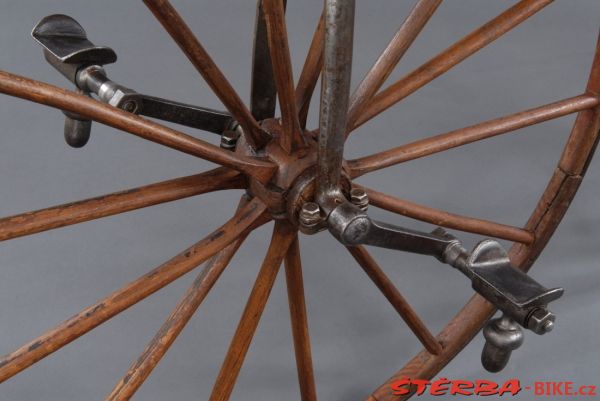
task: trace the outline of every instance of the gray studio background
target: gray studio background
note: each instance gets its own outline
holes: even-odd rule
[[[224,222],[231,215],[239,196],[233,192],[210,194],[0,244],[0,353],[7,353],[179,252]],[[560,0],[355,133],[347,145],[347,156],[364,155],[419,138],[579,94],[585,86],[598,33],[600,3],[596,0]],[[207,170],[211,164],[95,123],[89,144],[81,150],[69,149],[62,139],[63,116],[59,111],[0,95],[0,215],[5,216]],[[325,233],[301,239],[307,302],[319,399],[339,401],[363,399],[418,350],[421,346],[342,246]],[[442,373],[447,378],[519,378],[526,384],[538,380],[571,380],[582,385],[600,385],[600,292],[600,163],[596,158],[565,219],[531,274],[546,286],[565,286],[566,295],[552,306],[558,317],[556,330],[543,338],[527,333],[524,347],[515,353],[507,369],[497,376],[485,374],[478,361],[483,341],[480,335]],[[567,117],[363,177],[362,183],[426,205],[516,225],[524,223],[551,175],[574,118]],[[66,13],[79,20],[95,43],[114,47],[120,60],[107,68],[111,78],[138,91],[214,108],[223,106],[140,1],[0,0],[0,68],[65,87],[71,86],[43,60],[40,48],[28,35],[35,22],[51,13]],[[188,275],[0,386],[0,401],[102,400],[151,338],[197,273]],[[185,330],[136,397],[147,401],[207,399],[267,247],[271,225],[251,235]],[[233,394],[235,400],[299,399],[283,275],[279,276]],[[242,0],[208,1],[172,1],[243,98],[248,99],[255,1]],[[469,282],[460,274],[432,259],[373,248],[371,252],[434,332],[439,331],[472,294]],[[392,76],[398,78],[509,6],[515,1],[448,0],[440,7]],[[355,87],[411,8],[413,0],[358,1],[353,74]],[[321,0],[288,1],[288,28],[295,71],[298,75],[320,11]],[[381,219],[418,228],[429,226],[374,209],[369,212]],[[215,135],[183,130],[216,143]],[[311,127],[316,126],[317,106],[311,109]],[[470,248],[478,237],[464,235]],[[527,392],[518,399],[532,399]]]

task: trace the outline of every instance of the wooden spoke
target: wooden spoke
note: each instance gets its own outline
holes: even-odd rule
[[[282,261],[295,235],[294,231],[286,222],[276,221],[271,243],[254,285],[224,361],[215,383],[209,401],[224,401],[228,400],[232,392],[250,344],[271,291]]]
[[[442,349],[441,345],[430,332],[417,314],[368,252],[363,246],[347,247],[347,248],[358,263],[379,289],[402,318],[427,350],[432,354],[436,355],[441,353]]]
[[[392,72],[395,67],[439,6],[443,0],[417,0],[415,5],[386,48],[369,71],[357,88],[351,97],[349,110],[348,125],[353,126],[359,114],[360,110],[366,102],[370,101]]]
[[[152,372],[186,325],[205,298],[244,240],[242,235],[209,260],[186,293],[183,298],[147,346],[142,354],[106,398],[105,401],[127,401],[131,398]]]
[[[333,206],[336,198],[341,198],[339,187],[342,166],[351,75],[355,5],[355,0],[325,0],[325,28],[324,63],[321,95],[316,186],[316,197],[321,206],[327,209]]]
[[[291,153],[293,150],[305,147],[305,143],[299,122],[295,98],[293,75],[285,20],[284,4],[282,0],[262,0],[267,28],[271,58],[273,65],[273,71],[282,115],[283,135],[280,143],[282,147],[287,153]]]
[[[163,203],[219,190],[238,188],[243,188],[244,178],[236,171],[224,168],[218,168],[205,173],[179,178],[111,194],[76,202],[25,213],[0,219],[0,241],[37,233],[53,229],[126,212]]]
[[[323,66],[323,54],[324,48],[325,26],[324,14],[322,13],[312,39],[306,59],[299,79],[296,88],[296,102],[299,113],[299,121],[302,128],[306,128],[307,117],[312,96]]]
[[[495,119],[417,141],[365,157],[349,161],[348,166],[351,176],[355,178],[367,173],[408,161],[440,152],[477,141],[514,131],[518,129],[595,107],[600,101],[599,96],[590,93],[570,98],[564,100]]]
[[[174,130],[82,95],[47,84],[5,72],[0,70],[0,92],[78,114],[101,123],[163,145],[245,173],[261,181],[266,183],[276,170],[276,166],[271,163],[237,155],[201,140]]]
[[[172,6],[168,0],[143,0],[147,6],[181,49],[229,111],[239,123],[243,129],[247,141],[255,149],[263,146],[269,141],[269,135],[260,128],[258,124],[231,85],[203,47],[182,18]]]
[[[262,4],[262,0],[257,0],[257,6],[252,66],[251,97],[251,113],[258,122],[275,116],[277,92],[273,75],[273,68],[269,48],[267,28]],[[288,1],[284,1],[284,7]]]
[[[265,217],[266,206],[256,199],[245,202],[235,215],[227,223],[199,242],[168,261],[77,314],[36,339],[23,346],[14,352],[0,359],[0,382],[4,381],[81,336],[122,311],[142,300],[194,268],[221,250],[230,243],[256,226],[267,221]]]
[[[301,401],[316,401],[316,389],[312,361],[312,356],[308,326],[307,314],[305,302],[303,281],[298,238],[296,235],[288,250],[285,259],[285,268],[288,297],[297,369],[301,395]]]
[[[480,219],[453,214],[390,196],[368,188],[364,188],[368,194],[370,203],[374,206],[412,218],[430,223],[436,225],[444,227],[493,237],[526,244],[531,244],[534,240],[534,235],[529,231],[519,228]]]
[[[554,0],[521,0],[520,2],[454,44],[374,97],[371,101],[367,103],[351,129],[356,128],[417,90],[464,60],[479,50],[492,42],[552,2]]]

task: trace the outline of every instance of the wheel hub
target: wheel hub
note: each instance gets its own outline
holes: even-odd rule
[[[273,118],[260,121],[261,128],[270,134],[272,139],[265,147],[258,151],[253,150],[251,146],[246,142],[243,135],[239,138],[235,152],[242,155],[269,160],[277,165],[278,169],[269,182],[264,184],[253,178],[248,176],[248,191],[251,195],[259,198],[267,205],[269,211],[274,219],[287,219],[295,225],[298,225],[298,213],[303,203],[314,200],[314,183],[316,175],[317,151],[317,141],[313,132],[305,130],[303,133],[307,146],[303,148],[295,150],[289,155],[280,145],[280,140],[283,134],[283,129],[280,119]],[[350,181],[347,174],[343,171],[342,184],[343,189],[346,193],[350,188]]]

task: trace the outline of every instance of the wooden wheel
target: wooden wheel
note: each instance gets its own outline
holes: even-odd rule
[[[299,78],[294,84],[285,20],[285,1],[263,0],[258,3],[252,82],[251,107],[247,107],[178,13],[167,0],[143,0],[146,5],[205,80],[243,130],[234,152],[85,96],[6,72],[0,72],[0,92],[63,110],[223,166],[210,171],[82,201],[0,219],[0,240],[7,240],[219,190],[245,190],[235,215],[205,238],[0,360],[0,382],[7,380],[199,266],[206,263],[182,299],[138,359],[108,395],[105,400],[128,400],[133,396],[171,346],[249,234],[262,225],[275,221],[271,242],[211,394],[210,401],[224,401],[230,397],[279,270],[284,263],[301,397],[303,401],[316,400],[298,237],[299,211],[305,202],[315,200],[326,210],[359,185],[354,181],[362,175],[577,112],[574,126],[546,189],[525,225],[518,227],[442,211],[391,196],[373,189],[364,188],[372,206],[431,224],[513,242],[510,254],[512,264],[527,272],[550,240],[580,186],[598,141],[600,122],[600,43],[597,47],[587,86],[579,95],[358,158],[343,161],[344,140],[357,128],[412,94],[549,5],[552,0],[522,0],[384,89],[385,81],[439,6],[442,0],[418,0],[376,63],[349,97],[354,9],[354,0],[327,0]],[[476,294],[437,336],[433,334],[362,245],[347,248],[423,345],[425,349],[371,394],[370,400],[392,400],[389,383],[401,377],[429,378],[435,375],[467,345],[496,308]],[[309,107],[319,76],[322,80],[319,129],[310,130],[306,127]],[[276,97],[281,111],[281,118],[274,118]]]

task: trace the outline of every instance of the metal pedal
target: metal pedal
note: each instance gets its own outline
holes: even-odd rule
[[[43,47],[46,60],[64,76],[70,81],[76,85],[82,94],[89,96],[91,91],[87,88],[77,84],[78,73],[86,66],[100,66],[117,61],[117,55],[111,48],[104,46],[97,46],[88,40],[86,32],[78,22],[69,16],[57,14],[44,17],[34,28],[31,34],[34,39]],[[64,135],[65,141],[72,147],[79,148],[85,145],[89,140],[91,129],[91,120],[74,113],[65,113]]]
[[[55,14],[43,18],[33,29],[31,35],[44,49],[44,53],[48,61],[72,82],[75,83],[77,69],[87,65],[103,65],[114,63],[117,59],[117,55],[111,48],[104,46],[97,46],[88,40],[86,32],[78,22],[67,15]]]
[[[109,79],[103,66],[117,61],[117,55],[111,48],[104,46],[97,46],[88,40],[86,32],[78,22],[69,16],[58,14],[44,17],[33,29],[32,36],[43,47],[45,59],[64,76],[75,85],[82,94],[89,96],[93,93],[103,102],[125,111],[208,131],[220,135],[227,131],[223,141],[227,147],[236,147],[229,131],[238,133],[241,128],[235,129],[238,125],[229,113],[181,103],[141,94]],[[91,121],[82,116],[72,113],[65,113],[64,137],[67,143],[73,147],[81,147],[87,143],[91,129]]]
[[[448,263],[454,266],[471,279],[473,289],[522,326],[540,335],[552,330],[555,318],[553,314],[547,311],[546,306],[563,295],[564,290],[560,288],[548,289],[520,270],[512,266],[507,253],[497,241],[491,240],[484,240],[477,245],[469,255],[458,243],[453,245],[446,250],[445,257]]]

